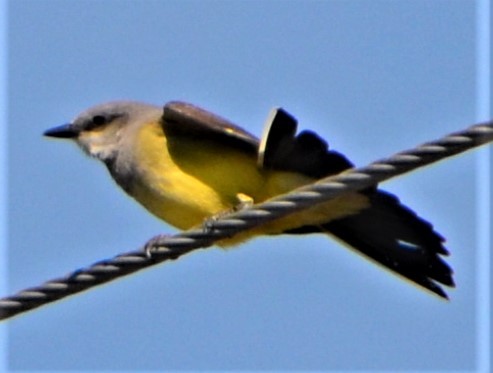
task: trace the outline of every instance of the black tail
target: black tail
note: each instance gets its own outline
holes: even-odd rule
[[[370,200],[371,206],[355,215],[333,221],[321,226],[305,226],[285,232],[299,234],[304,233],[327,232],[339,238],[353,248],[396,273],[444,298],[448,297],[439,284],[453,287],[452,271],[439,255],[449,255],[443,244],[444,239],[434,231],[431,224],[418,217],[415,213],[400,203],[396,197],[372,187],[362,191]],[[351,167],[351,163],[345,156],[328,148],[328,143],[311,131],[303,131],[296,136],[297,120],[281,108],[271,114],[272,118],[259,146],[258,164],[263,168],[301,173],[315,179],[336,174]]]
[[[444,298],[449,298],[438,283],[449,286],[454,287],[451,268],[443,261],[440,255],[448,255],[448,251],[443,246],[444,239],[433,228],[431,224],[420,218],[412,211],[400,203],[397,197],[382,191],[369,192],[371,207],[362,211],[356,215],[333,221],[320,227],[322,231],[327,231],[363,254],[400,275]]]

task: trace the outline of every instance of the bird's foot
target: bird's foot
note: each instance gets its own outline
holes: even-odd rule
[[[205,232],[209,232],[214,230],[214,226],[215,222],[221,218],[226,216],[232,213],[243,210],[252,206],[254,203],[254,199],[247,195],[239,192],[236,196],[237,204],[233,207],[229,209],[219,212],[205,219],[202,226]]]
[[[170,235],[164,234],[160,234],[153,237],[144,244],[143,250],[147,258],[151,258],[152,254],[158,247],[163,246],[162,242],[167,238],[171,236]]]
[[[242,193],[237,193],[236,198],[238,202],[233,208],[234,212],[243,210],[252,206],[253,206],[254,202],[253,198],[247,195]]]

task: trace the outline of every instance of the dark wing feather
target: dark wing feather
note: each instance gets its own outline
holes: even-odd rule
[[[301,173],[314,178],[321,178],[330,175],[337,174],[353,166],[351,162],[343,155],[335,151],[328,150],[328,143],[312,131],[303,131],[296,136],[297,120],[281,108],[277,108],[272,110],[267,121],[261,141],[259,149],[258,161],[260,168],[296,172]]]
[[[166,104],[163,109],[162,125],[166,136],[184,136],[191,139],[195,138],[201,140],[219,142],[223,145],[243,150],[252,154],[257,154],[258,144],[258,139],[254,136],[246,131],[227,120],[196,106],[184,102],[174,101]]]

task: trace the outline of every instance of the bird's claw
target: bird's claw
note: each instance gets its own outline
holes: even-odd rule
[[[254,200],[249,196],[243,193],[237,193],[236,198],[238,203],[231,208],[217,213],[205,219],[203,223],[203,228],[205,232],[209,232],[215,229],[214,225],[217,220],[232,213],[240,211],[250,207],[254,204]]]
[[[162,246],[162,241],[170,236],[171,235],[164,234],[160,234],[153,237],[144,244],[143,250],[145,254],[146,257],[149,258],[152,256],[153,251],[155,251],[158,247]]]

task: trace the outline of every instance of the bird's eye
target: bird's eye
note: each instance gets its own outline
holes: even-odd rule
[[[90,131],[102,126],[106,124],[107,122],[107,120],[105,116],[101,115],[96,115],[92,117],[85,127],[86,132],[87,131]]]
[[[96,126],[100,126],[106,123],[106,118],[104,116],[100,115],[97,115],[92,118],[92,123]]]

